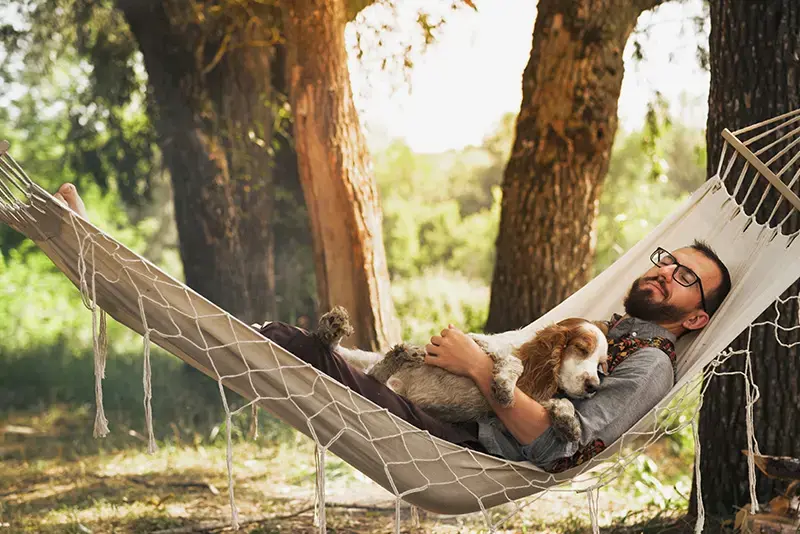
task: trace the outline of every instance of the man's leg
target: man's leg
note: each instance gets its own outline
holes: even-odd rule
[[[436,437],[477,450],[485,450],[477,440],[477,425],[455,425],[443,422],[431,416],[389,388],[350,364],[311,334],[299,328],[279,322],[271,322],[260,328],[260,333],[307,363],[391,412],[395,415],[421,429],[426,430]]]

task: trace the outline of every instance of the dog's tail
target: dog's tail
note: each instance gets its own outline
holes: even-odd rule
[[[334,347],[340,344],[342,339],[352,334],[355,331],[350,322],[347,310],[341,306],[336,306],[320,318],[318,327],[314,334],[323,344],[329,347]]]

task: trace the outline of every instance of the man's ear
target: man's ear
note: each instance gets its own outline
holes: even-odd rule
[[[705,311],[700,310],[688,316],[681,324],[682,327],[689,331],[698,330],[702,328],[707,325],[710,319],[708,315]]]

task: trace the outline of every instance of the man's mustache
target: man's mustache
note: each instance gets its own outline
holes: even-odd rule
[[[640,282],[653,282],[658,284],[662,291],[665,296],[668,295],[666,285],[664,280],[660,277],[656,276],[657,277],[652,277],[642,278]]]

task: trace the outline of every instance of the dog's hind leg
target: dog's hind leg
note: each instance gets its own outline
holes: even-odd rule
[[[384,383],[401,368],[407,366],[419,366],[424,365],[425,352],[424,348],[414,346],[405,344],[401,344],[394,347],[379,361],[369,370],[367,374]]]
[[[336,306],[319,318],[319,324],[315,334],[320,341],[325,345],[329,347],[334,347],[340,344],[342,339],[352,334],[354,330],[350,322],[348,313],[344,307]]]

